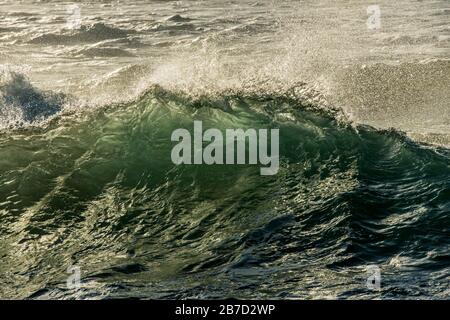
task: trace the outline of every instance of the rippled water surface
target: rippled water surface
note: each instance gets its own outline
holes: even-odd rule
[[[114,1],[90,2],[38,1],[0,1],[0,297],[41,299],[110,298],[320,298],[449,299],[450,270],[450,126],[450,7],[448,1],[379,1],[380,27],[370,29],[366,1],[191,1]],[[275,176],[260,176],[260,165],[173,165],[171,133],[178,128],[193,129],[193,120],[201,120],[205,128],[280,129],[280,169]],[[375,291],[367,287],[368,270],[375,265],[381,271],[381,288]],[[73,267],[80,269],[81,287],[67,286]]]

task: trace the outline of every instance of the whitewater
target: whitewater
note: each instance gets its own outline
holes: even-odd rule
[[[380,22],[374,29],[370,26],[371,4],[363,0],[157,1],[116,1],[88,2],[0,0],[0,298],[61,299],[141,298],[215,298],[448,299],[450,270],[450,6],[448,1],[377,0]],[[171,134],[180,127],[192,131],[194,121],[201,121],[204,129],[279,129],[279,169],[275,175],[260,176],[260,165],[175,165],[171,159]],[[381,287],[375,290],[366,287],[369,267],[377,265],[381,274]],[[74,265],[80,272],[81,284],[73,288],[66,282]]]

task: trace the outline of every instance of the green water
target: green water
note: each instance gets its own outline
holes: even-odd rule
[[[450,155],[449,150],[416,144],[396,131],[378,131],[370,127],[343,125],[331,114],[312,110],[284,96],[251,96],[235,95],[203,98],[196,101],[159,89],[152,89],[135,102],[85,113],[55,118],[44,128],[14,130],[0,134],[0,298],[96,298],[119,297],[162,298],[358,298],[367,297],[400,298],[424,297],[447,298],[449,269]],[[178,128],[193,129],[193,120],[202,120],[204,129],[255,128],[278,128],[280,132],[280,169],[275,176],[260,176],[260,165],[174,165],[169,157],[175,143],[170,140],[171,133]],[[378,292],[366,288],[366,266],[374,264],[380,266],[383,284]],[[67,267],[77,265],[81,271],[81,288],[67,288]]]

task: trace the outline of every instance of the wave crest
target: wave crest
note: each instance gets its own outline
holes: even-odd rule
[[[63,30],[58,33],[45,33],[32,38],[28,43],[35,44],[48,44],[53,45],[70,44],[74,44],[86,42],[96,42],[104,40],[124,38],[136,32],[132,30],[126,30],[100,23],[97,23],[89,25],[82,25],[79,29]]]
[[[68,97],[64,94],[47,91],[42,91],[34,87],[23,74],[14,71],[2,70],[0,73],[0,128],[5,128],[13,126],[28,124],[42,121],[60,112],[63,106],[67,101]]]

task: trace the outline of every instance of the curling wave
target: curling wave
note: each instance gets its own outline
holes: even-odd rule
[[[336,112],[325,112],[287,94],[249,94],[235,93],[191,98],[155,86],[135,101],[84,113],[56,118],[45,127],[0,134],[0,199],[2,258],[0,288],[0,297],[57,298],[127,297],[176,298],[353,297],[444,297],[449,274],[450,152],[446,149],[417,144],[395,130],[380,131],[368,126],[353,126],[340,120]],[[170,160],[171,134],[177,128],[192,128],[193,120],[202,120],[205,128],[280,128],[280,172],[274,176],[260,176],[258,166],[247,165],[231,166],[174,166]],[[365,267],[372,264],[380,266],[383,276],[383,285],[380,291],[367,291]],[[68,289],[65,284],[69,265],[78,265],[83,273],[81,289]]]

